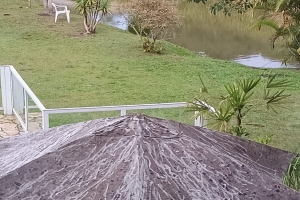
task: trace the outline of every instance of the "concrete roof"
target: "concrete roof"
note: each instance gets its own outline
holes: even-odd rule
[[[223,133],[166,120],[154,118],[142,115],[130,115],[114,118],[102,119],[62,126],[44,131],[26,134],[6,139],[0,141],[0,199],[6,200],[25,199],[88,199],[92,200],[107,199],[159,199],[163,200],[172,199],[206,199],[273,199],[288,200],[300,199],[299,193],[281,184],[283,173],[295,155],[291,153]]]

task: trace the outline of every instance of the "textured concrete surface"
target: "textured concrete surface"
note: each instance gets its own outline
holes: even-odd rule
[[[240,200],[299,200],[300,196],[297,192],[281,184],[284,171],[295,156],[295,154],[227,134],[166,120],[149,117],[142,115],[129,115],[120,117],[95,120],[68,125],[21,135],[7,140],[0,140],[0,199],[6,200],[27,199],[59,200],[68,199],[81,199],[98,200],[103,199],[126,200],[168,200],[172,199],[199,200]]]
[[[1,139],[24,133],[25,133],[22,128],[17,118],[13,115],[0,115],[0,139]],[[42,118],[41,113],[29,113],[28,127],[29,131],[33,131],[37,130],[42,129]]]

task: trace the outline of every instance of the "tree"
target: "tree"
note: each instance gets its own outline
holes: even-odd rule
[[[249,9],[252,8],[259,3],[267,1],[268,0],[217,0],[214,4],[210,6],[210,8],[211,12],[215,14],[220,11],[224,11],[222,12],[226,15],[231,15],[232,12],[236,12],[240,13],[240,14],[245,12]],[[205,4],[209,1],[207,0],[187,0],[190,2],[200,3],[201,1],[204,5]]]
[[[221,101],[219,104],[219,109],[217,109],[210,104],[208,99],[204,96],[208,94],[207,89],[201,80],[203,86],[200,91],[200,95],[195,98],[194,101],[189,104],[189,111],[198,111],[198,116],[203,115],[207,118],[212,121],[212,126],[220,131],[226,132],[230,132],[239,136],[247,136],[248,134],[243,126],[242,122],[244,117],[250,110],[255,104],[258,105],[253,98],[254,93],[262,79],[260,78],[248,78],[246,79],[237,80],[233,83],[225,85],[226,95],[220,97]],[[270,75],[264,85],[263,91],[261,95],[263,102],[267,109],[276,112],[275,107],[280,105],[280,104],[285,102],[282,101],[291,95],[285,94],[285,90],[289,85],[289,81],[285,80],[275,80],[276,76],[274,75]],[[235,126],[230,131],[228,127],[230,122],[234,117],[236,120]]]
[[[258,21],[254,26],[260,29],[261,26],[266,26],[270,27],[274,29],[274,33],[271,38],[272,48],[274,49],[276,41],[283,41],[284,46],[287,50],[288,54],[284,56],[283,61],[285,64],[289,59],[294,59],[300,63],[300,1],[292,0],[278,0],[267,4],[267,3],[261,5],[264,5],[264,12]]]
[[[121,9],[121,13],[123,13],[130,27],[140,36],[143,46],[144,52],[151,52],[155,51],[158,52],[162,49],[155,46],[158,39],[163,39],[167,37],[177,27],[181,25],[181,17],[175,3],[173,3],[169,0],[131,0],[128,2],[123,4]]]
[[[31,4],[32,4],[31,0],[28,0],[28,7],[31,8]]]
[[[52,2],[52,0],[43,0],[43,4],[45,9],[48,13],[53,13]]]
[[[87,34],[94,33],[96,32],[96,26],[108,12],[108,9],[110,5],[110,0],[78,0],[77,7],[76,7],[84,17],[84,26]]]

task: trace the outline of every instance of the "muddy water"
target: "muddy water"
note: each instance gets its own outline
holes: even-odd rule
[[[208,7],[201,4],[188,3],[184,3],[179,6],[184,16],[183,26],[175,32],[174,37],[169,40],[175,44],[186,48],[196,52],[199,52],[213,58],[228,60],[232,60],[239,63],[252,67],[269,68],[274,68],[287,67],[281,64],[282,55],[276,50],[272,50],[269,39],[273,32],[272,30],[266,28],[259,31],[250,27],[255,22],[251,14],[241,15],[234,15],[230,17],[227,17],[220,13],[216,16],[211,14]],[[126,22],[121,15],[108,15],[104,21],[104,23],[126,30],[127,26]],[[288,67],[293,67],[292,65],[288,65]]]

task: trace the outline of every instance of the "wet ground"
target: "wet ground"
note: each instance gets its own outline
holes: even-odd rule
[[[20,134],[25,133],[26,133],[22,128],[22,127],[17,118],[13,115],[0,115],[0,139],[9,137]],[[30,113],[29,116],[28,131],[35,131],[41,129],[42,129],[42,118],[41,113]]]

